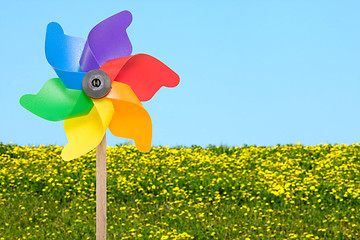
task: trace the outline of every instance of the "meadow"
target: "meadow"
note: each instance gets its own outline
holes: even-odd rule
[[[171,148],[165,147],[153,147],[149,153],[141,153],[130,145],[107,147],[107,217],[108,239],[292,239],[360,239],[360,144],[304,146],[297,144],[270,147],[252,146],[234,147],[210,146],[205,149],[196,146]],[[22,146],[0,144],[0,240],[27,239],[95,239],[95,150],[80,158],[65,163],[60,157],[62,146]]]

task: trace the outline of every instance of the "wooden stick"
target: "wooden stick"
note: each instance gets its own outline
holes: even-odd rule
[[[106,197],[106,144],[106,132],[101,142],[96,149],[96,240],[106,240],[106,235],[107,231],[106,226],[106,206],[107,202]]]

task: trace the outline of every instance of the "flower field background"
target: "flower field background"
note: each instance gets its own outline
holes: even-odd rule
[[[190,148],[177,148],[155,147],[148,153],[141,153],[132,146],[107,147],[107,175],[108,203],[107,215],[108,239],[360,239],[360,144],[352,145],[320,145],[314,146],[290,145],[270,147],[245,146],[233,148],[209,146],[205,149],[194,146]],[[62,147],[48,146],[29,147],[0,144],[0,239],[95,239],[95,150],[78,159],[66,162],[60,158]]]

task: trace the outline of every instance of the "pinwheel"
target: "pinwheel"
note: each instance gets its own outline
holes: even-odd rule
[[[50,23],[47,28],[45,43],[45,53],[48,61],[55,71],[58,77],[48,80],[36,95],[28,94],[20,97],[20,104],[26,109],[40,117],[52,121],[64,120],[64,128],[69,142],[64,148],[61,155],[64,160],[69,160],[79,157],[97,147],[96,177],[97,225],[97,239],[106,239],[106,146],[105,133],[108,127],[113,135],[134,140],[136,147],[143,152],[149,151],[151,147],[152,129],[151,117],[140,102],[150,100],[153,96],[162,86],[171,87],[177,86],[179,82],[179,76],[168,67],[157,59],[145,54],[132,55],[132,46],[126,31],[132,20],[132,14],[128,11],[123,11],[108,18],[96,25],[90,32],[86,41],[80,38],[65,35],[63,30],[59,24],[54,22]]]
[[[132,47],[126,31],[132,20],[132,14],[128,11],[123,11],[106,19],[95,26],[90,32],[86,41],[80,38],[65,35],[60,25],[53,22],[48,25],[46,34],[45,47],[46,58],[59,77],[48,80],[38,94],[34,95],[29,94],[21,97],[20,104],[29,111],[45,119],[52,121],[64,120],[64,128],[69,142],[63,149],[62,156],[63,160],[70,160],[78,157],[94,149],[101,141],[107,128],[116,136],[133,139],[137,148],[143,152],[148,152],[151,146],[152,128],[150,116],[140,102],[147,101],[163,86],[174,87],[178,85],[179,81],[178,75],[160,61],[146,54],[131,55]]]

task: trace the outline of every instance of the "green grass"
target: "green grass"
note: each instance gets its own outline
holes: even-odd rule
[[[236,148],[210,146],[206,149],[197,146],[172,148],[158,147],[145,154],[139,152],[132,146],[107,147],[107,176],[108,204],[107,211],[108,239],[360,239],[360,145],[353,145],[322,145],[307,147],[295,145],[268,147],[245,146]],[[61,147],[55,146],[36,146],[29,147],[0,144],[0,239],[95,239],[95,150],[76,160],[66,162],[60,159]]]

